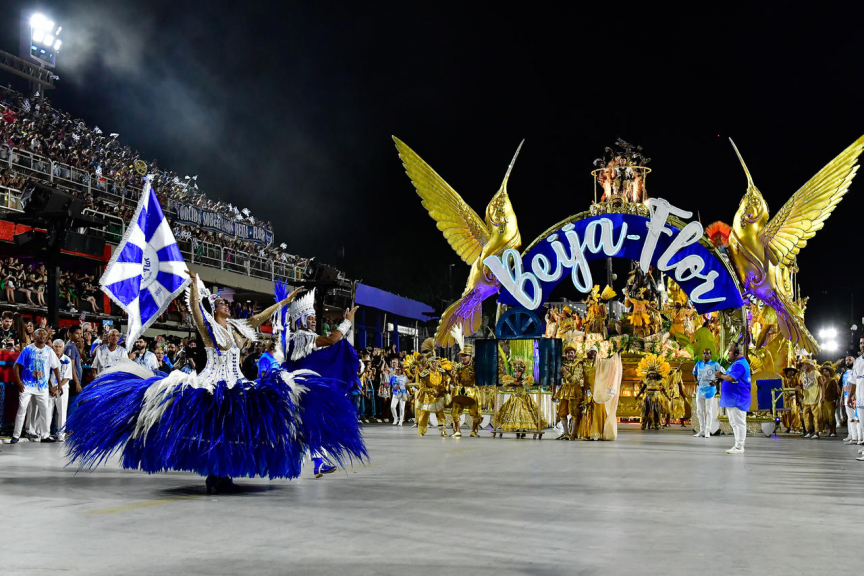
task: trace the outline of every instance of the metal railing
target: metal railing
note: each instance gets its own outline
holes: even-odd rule
[[[178,245],[182,254],[188,257],[189,262],[249,276],[255,278],[270,280],[281,278],[288,280],[301,280],[303,268],[297,265],[242,252],[207,242],[194,239],[190,240],[178,240]]]
[[[74,192],[84,192],[119,206],[133,206],[137,204],[142,188],[127,186],[120,187],[110,178],[98,178],[93,174],[72,166],[54,161],[28,150],[10,147],[4,144],[0,148],[0,164],[6,164],[10,169],[19,168],[29,171],[59,188]],[[256,278],[271,280],[278,278],[301,280],[302,266],[234,250],[196,239],[192,240],[177,240],[182,252],[192,263],[242,274]],[[103,229],[106,240],[116,244],[121,240],[125,231],[125,222],[119,217],[85,208],[84,212],[115,222],[113,231],[110,226]],[[0,207],[21,211],[20,191],[0,186]],[[164,211],[168,217],[177,216],[172,208],[165,206]]]
[[[110,223],[102,228],[89,228],[92,230],[101,231],[104,239],[108,242],[114,244],[119,244],[125,233],[125,223],[122,218],[112,214],[103,213],[86,207],[81,213],[85,215],[90,214],[102,219],[106,220]]]

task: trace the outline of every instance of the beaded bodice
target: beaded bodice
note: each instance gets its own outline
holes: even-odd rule
[[[236,384],[238,380],[245,380],[245,378],[240,370],[240,349],[234,344],[230,349],[221,351],[219,355],[214,347],[205,347],[207,357],[205,366],[203,370],[199,375],[199,379],[209,384],[215,384],[219,382],[225,382],[230,389]]]

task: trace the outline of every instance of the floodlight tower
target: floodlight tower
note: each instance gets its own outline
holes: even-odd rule
[[[27,48],[27,56],[44,67],[51,68],[56,67],[56,58],[62,46],[62,42],[59,37],[63,26],[58,26],[54,20],[41,13],[35,13],[28,19],[29,29]]]

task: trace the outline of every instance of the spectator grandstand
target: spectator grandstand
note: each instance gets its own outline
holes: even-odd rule
[[[85,200],[85,214],[92,214],[110,222],[102,232],[107,241],[116,244],[122,237],[142,190],[144,174],[153,174],[152,186],[173,228],[181,249],[189,262],[264,279],[283,278],[297,280],[301,275],[307,260],[285,252],[285,245],[273,246],[271,223],[257,220],[247,210],[211,199],[198,189],[197,178],[182,177],[175,172],[159,168],[157,160],[144,161],[138,152],[120,144],[118,134],[105,135],[98,127],[89,127],[82,121],[52,107],[47,98],[31,99],[9,88],[0,89],[0,209],[21,210],[20,195],[27,179],[39,179]],[[179,221],[177,209],[180,204],[219,214],[222,220],[258,228],[269,235],[269,244]]]

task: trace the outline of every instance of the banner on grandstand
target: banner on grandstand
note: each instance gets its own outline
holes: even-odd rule
[[[271,244],[273,240],[272,229],[259,225],[250,225],[242,222],[233,217],[226,216],[216,212],[180,202],[173,202],[174,211],[177,215],[176,221],[181,224],[195,225],[212,231],[234,236],[241,239],[267,245]]]

